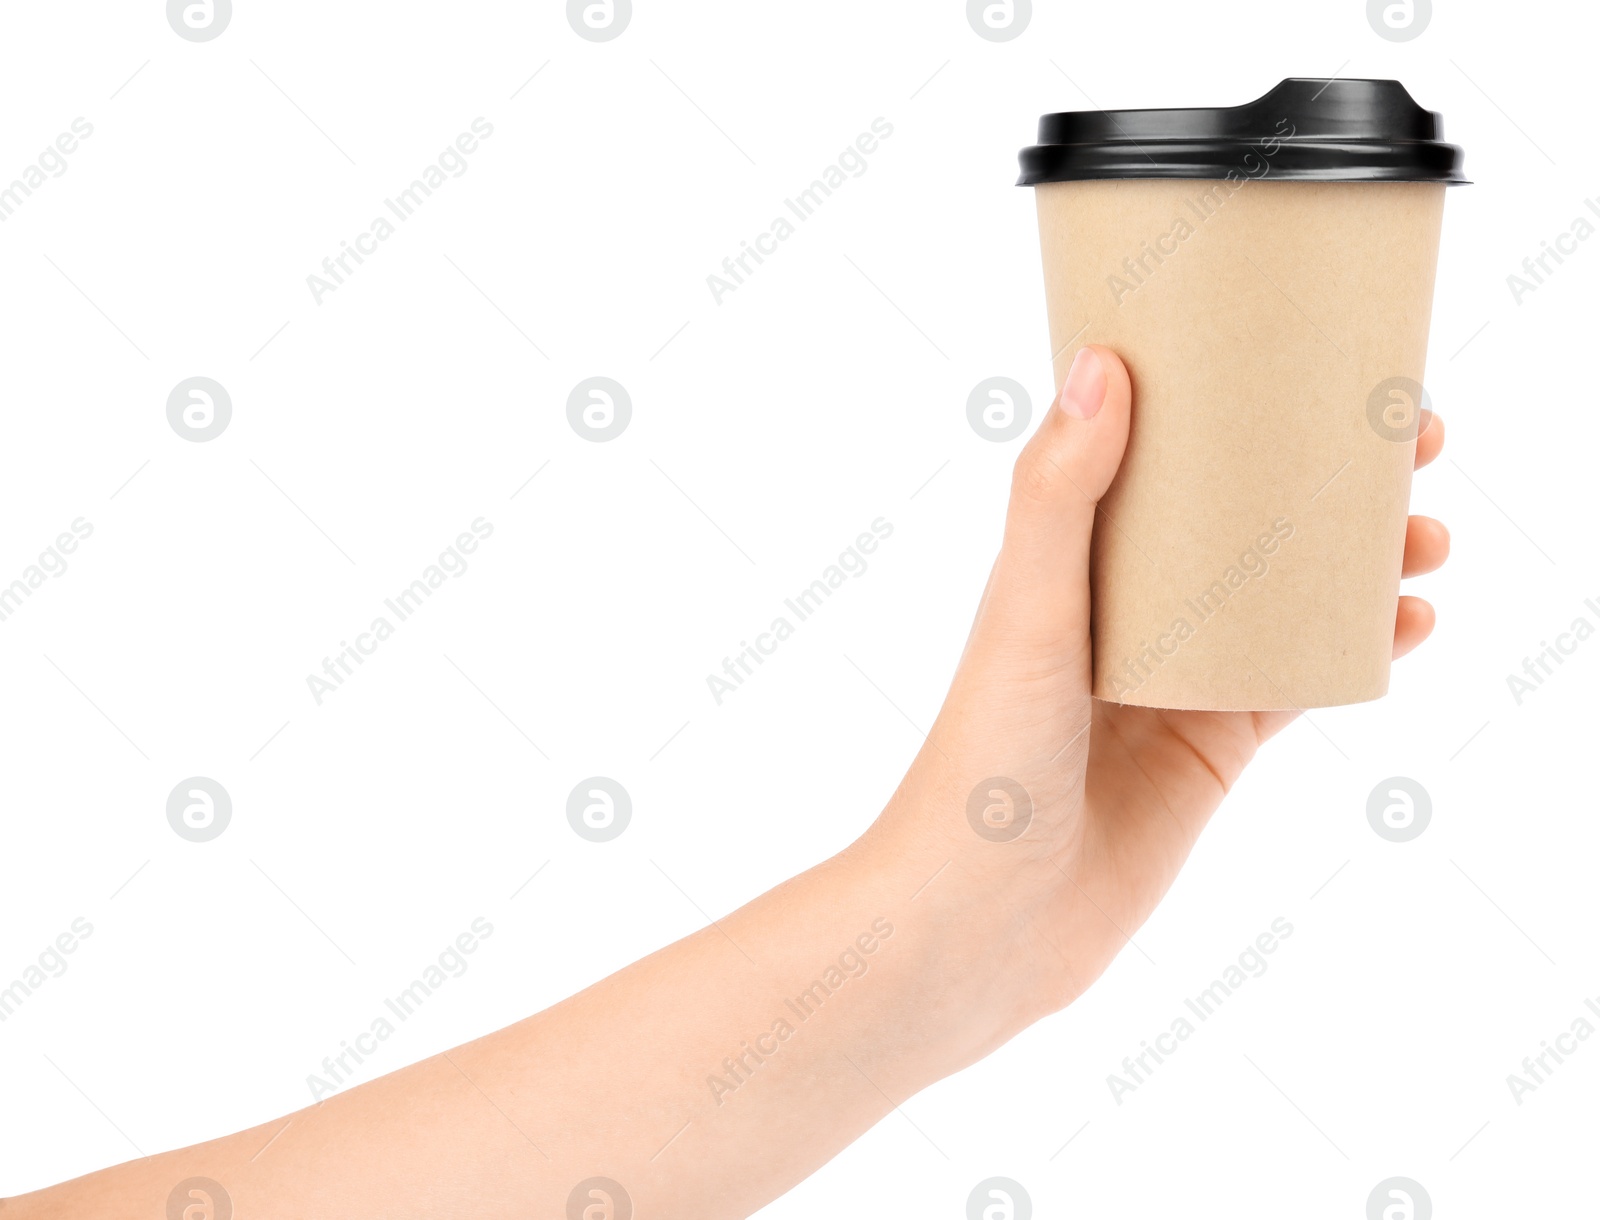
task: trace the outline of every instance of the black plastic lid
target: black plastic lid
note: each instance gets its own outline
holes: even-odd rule
[[[1441,116],[1419,106],[1397,80],[1290,78],[1258,99],[1236,107],[1062,112],[1041,117],[1038,144],[1021,151],[1019,186],[1079,180],[1175,178],[1219,179],[1234,176],[1287,180],[1464,183],[1461,148],[1443,141]]]

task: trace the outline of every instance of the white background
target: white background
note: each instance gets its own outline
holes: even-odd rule
[[[1396,76],[1445,120],[1476,184],[1449,192],[1427,385],[1451,432],[1445,458],[1418,478],[1413,507],[1450,523],[1456,550],[1447,571],[1412,583],[1440,607],[1439,631],[1379,704],[1319,712],[1272,743],[1225,805],[1169,898],[1092,993],[970,1071],[925,1092],[764,1215],[961,1215],[978,1180],[1004,1174],[1025,1185],[1037,1215],[1363,1216],[1371,1187],[1393,1174],[1422,1182],[1439,1217],[1570,1214],[1591,1185],[1600,1038],[1516,1105],[1505,1078],[1600,996],[1594,934],[1593,640],[1518,706],[1505,678],[1600,598],[1593,539],[1593,309],[1600,241],[1590,241],[1518,305],[1505,280],[1600,195],[1594,164],[1593,10],[1578,6],[1444,4],[1415,41],[1381,40],[1358,3],[1040,4],[1020,38],[980,40],[958,3],[640,4],[615,42],[580,40],[558,4],[240,3],[221,38],[190,44],[142,2],[7,6],[0,46],[0,180],[16,176],[81,115],[95,131],[0,227],[6,416],[0,455],[0,584],[16,578],[79,516],[94,533],[0,628],[6,787],[0,849],[0,986],[81,916],[94,933],[0,1028],[0,1194],[20,1191],[267,1120],[310,1101],[306,1079],[478,915],[496,929],[470,963],[362,1069],[379,1075],[539,1010],[842,847],[881,807],[937,709],[996,543],[1015,442],[983,441],[965,422],[966,394],[984,377],[1012,376],[1046,400],[1050,376],[1032,197],[1010,185],[1039,113],[1063,108],[1240,103],[1289,75]],[[880,515],[895,533],[858,576],[720,708],[704,680]],[[1105,1080],[1280,915],[1295,927],[1269,966],[1120,1106]],[[319,707],[305,680],[480,515],[495,527],[469,565]],[[705,280],[881,115],[894,135],[745,285],[716,305]],[[495,134],[345,285],[316,304],[305,280],[481,115]],[[583,842],[565,822],[566,794],[589,775],[615,776],[633,796],[633,824],[609,844]],[[189,843],[166,824],[167,793],[194,774],[216,778],[233,797],[233,822],[214,842]],[[634,418],[619,440],[595,445],[567,425],[567,392],[597,374],[627,387]],[[1427,787],[1434,819],[1415,842],[1387,843],[1366,822],[1368,792],[1394,774]],[[217,440],[192,444],[167,424],[167,393],[192,375],[224,384],[234,416]]]

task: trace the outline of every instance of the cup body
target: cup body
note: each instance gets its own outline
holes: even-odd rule
[[[1237,176],[1233,179],[1163,178],[1044,182],[1036,188],[1056,389],[1083,344],[1103,344],[1120,354],[1133,377],[1134,409],[1127,454],[1097,518],[1092,553],[1094,696],[1157,708],[1256,710],[1305,708],[1370,701],[1387,690],[1445,186],[1434,182],[1291,181]]]

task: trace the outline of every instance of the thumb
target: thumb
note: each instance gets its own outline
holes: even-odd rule
[[[1016,462],[1002,550],[994,574],[989,600],[996,624],[1012,642],[1069,654],[1084,649],[1088,643],[1090,542],[1099,503],[1122,462],[1130,429],[1131,389],[1128,372],[1116,353],[1094,344],[1081,349],[1074,358],[1061,391]]]

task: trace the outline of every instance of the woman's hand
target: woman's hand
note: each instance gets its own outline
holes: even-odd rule
[[[1132,403],[1128,371],[1112,351],[1091,345],[1078,353],[1061,393],[1017,461],[1004,539],[947,700],[907,778],[869,837],[946,854],[966,885],[991,896],[991,908],[1017,935],[1011,962],[1031,975],[1020,1020],[1031,1020],[1066,1005],[1100,974],[1165,893],[1212,813],[1263,742],[1291,721],[1296,713],[1168,711],[1092,700],[1088,557],[1097,508],[1124,456]],[[1408,524],[1402,574],[1410,576],[1438,569],[1448,554],[1449,534],[1438,521],[1413,515]],[[1430,634],[1435,615],[1427,601],[1405,595],[1399,599],[1394,648],[1398,658]],[[1443,423],[1425,412],[1417,445],[1418,467],[1436,458],[1443,443]]]
[[[1076,360],[1064,390],[1018,461],[1005,537],[951,690],[927,742],[878,822],[848,850],[543,1012],[248,1131],[126,1164],[0,1204],[14,1220],[171,1215],[196,1179],[230,1198],[237,1215],[351,1214],[422,1220],[448,1213],[500,1220],[536,1215],[616,1214],[741,1218],[800,1181],[916,1091],[968,1064],[1081,992],[1105,967],[1165,892],[1208,818],[1262,741],[1289,721],[1288,714],[1169,712],[1097,703],[1090,698],[1089,545],[1097,504],[1120,464],[1129,429],[1128,373],[1109,350],[1089,348]],[[1436,521],[1411,518],[1403,571],[1426,572],[1443,562],[1448,538]],[[1433,624],[1426,602],[1400,599],[1396,653],[1418,644]],[[1438,454],[1443,428],[1425,420],[1418,464]]]

